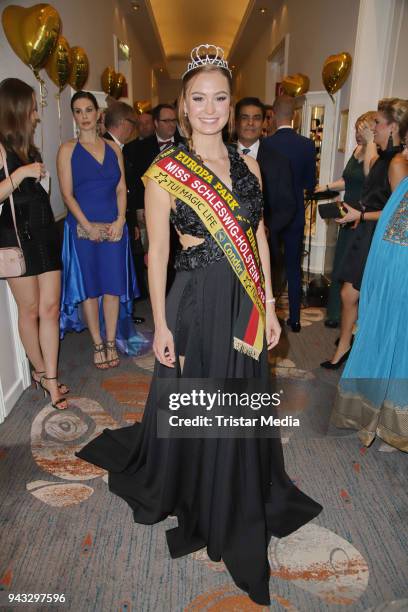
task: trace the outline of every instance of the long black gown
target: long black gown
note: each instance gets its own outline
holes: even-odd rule
[[[267,548],[271,536],[282,537],[293,532],[319,514],[321,506],[295,487],[285,472],[280,438],[163,439],[157,437],[158,378],[180,376],[180,370],[167,368],[157,362],[142,422],[126,428],[105,431],[78,453],[78,457],[109,470],[109,489],[127,501],[133,510],[134,521],[145,524],[152,524],[176,514],[179,526],[166,532],[171,557],[186,555],[204,547],[213,561],[223,560],[235,583],[258,604],[268,605],[270,601],[268,584],[270,572],[267,556]],[[182,376],[190,378],[256,378],[260,381],[267,378],[267,352],[265,347],[258,361],[233,349],[233,324],[245,291],[221,251],[191,209],[180,201],[176,201],[177,212],[171,215],[172,221],[181,232],[205,238],[204,243],[178,253],[176,278],[166,302],[167,323],[174,336],[176,353],[185,357]],[[257,179],[233,148],[229,149],[233,193],[244,207],[249,222],[256,231],[262,213],[262,197]]]

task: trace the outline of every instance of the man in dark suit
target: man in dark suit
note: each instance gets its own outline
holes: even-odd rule
[[[176,129],[177,125],[177,119],[175,107],[169,104],[160,104],[152,110],[153,121],[155,129],[155,133],[151,136],[142,140],[135,140],[129,143],[123,148],[126,155],[131,161],[135,171],[132,179],[134,187],[138,221],[141,231],[145,249],[147,252],[147,239],[144,212],[144,185],[142,181],[142,177],[153,161],[158,154],[167,147],[173,144],[177,145],[181,139]],[[175,233],[171,232],[171,253],[174,251]],[[173,269],[171,265],[169,268],[169,279],[168,284],[172,279]]]
[[[290,162],[292,170],[296,202],[296,214],[288,226],[282,233],[285,263],[288,282],[289,306],[289,318],[287,322],[295,333],[300,331],[300,311],[302,290],[301,279],[301,263],[305,220],[304,189],[313,191],[316,181],[316,172],[315,149],[313,141],[296,133],[291,127],[295,108],[294,98],[287,96],[276,97],[273,107],[277,128],[276,132],[271,136],[264,139],[264,145],[268,151],[275,151],[286,157]]]
[[[256,97],[248,97],[240,100],[237,104],[235,110],[237,141],[237,147],[240,152],[254,157],[259,163],[262,177],[264,200],[264,218],[269,236],[269,241],[275,292],[277,288],[279,260],[279,235],[288,225],[294,217],[296,210],[296,204],[293,187],[292,175],[289,161],[278,153],[264,146],[264,139],[260,139],[265,116],[265,108],[262,102]]]
[[[145,288],[144,271],[143,252],[140,241],[140,235],[136,213],[136,191],[134,188],[134,176],[135,170],[132,161],[126,153],[126,149],[124,145],[130,136],[136,123],[135,111],[131,106],[123,102],[115,102],[108,107],[105,116],[105,125],[106,131],[103,135],[104,138],[114,141],[122,150],[124,161],[125,175],[125,179],[127,187],[127,198],[126,221],[128,227],[130,243],[132,253],[141,297],[146,297],[147,293]],[[141,317],[134,316],[135,323],[141,323],[145,320]]]
[[[135,170],[135,175],[133,178],[135,185],[137,205],[138,211],[144,211],[144,186],[142,181],[142,177],[157,155],[166,147],[172,144],[177,144],[180,140],[176,131],[177,124],[176,111],[172,105],[168,104],[160,104],[152,110],[152,114],[155,130],[154,134],[142,140],[133,140],[124,147],[124,151],[132,163]]]

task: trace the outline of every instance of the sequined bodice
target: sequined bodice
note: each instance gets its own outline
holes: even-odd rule
[[[177,198],[175,201],[176,209],[171,211],[170,220],[178,232],[200,238],[204,238],[204,243],[185,249],[179,249],[175,259],[175,268],[179,270],[188,270],[200,267],[204,267],[225,257],[223,252],[214,240],[200,219],[189,206]],[[257,177],[251,173],[247,165],[233,145],[227,145],[230,167],[230,174],[232,186],[232,193],[240,203],[244,225],[250,226],[256,231],[263,213],[263,197]]]

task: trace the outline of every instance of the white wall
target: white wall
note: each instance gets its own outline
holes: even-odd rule
[[[141,46],[133,33],[130,21],[126,12],[129,7],[128,3],[117,0],[53,0],[51,4],[59,13],[63,24],[62,32],[71,46],[82,46],[87,53],[90,63],[90,73],[85,89],[101,91],[100,77],[105,67],[114,65],[113,34],[129,45],[132,59],[133,85],[133,100],[149,99],[151,94],[151,69]],[[59,141],[58,118],[55,96],[57,89],[43,69],[40,74],[45,81],[48,90],[47,105],[43,112],[43,130],[44,140],[43,157],[51,176],[51,201],[56,219],[65,215],[65,208],[59,193],[55,164]],[[39,91],[38,83],[31,72],[11,49],[0,26],[0,80],[12,76],[22,79]],[[68,85],[61,96],[62,116],[62,141],[72,137],[72,118],[69,106],[70,90]],[[19,0],[18,5],[28,7],[35,5],[37,1]],[[40,144],[40,126],[37,126],[36,141]],[[11,2],[0,1],[1,11]]]
[[[407,68],[408,48],[408,1],[406,0],[402,4],[402,11],[399,38],[397,48],[395,65],[390,94],[392,96],[408,99],[408,72]]]
[[[272,24],[254,44],[251,53],[239,69],[242,76],[242,88],[240,92],[241,96],[255,95],[265,99],[265,75],[266,59],[282,41],[286,34],[290,33],[288,73],[292,74],[299,71],[310,77],[310,91],[318,91],[322,89],[321,71],[324,60],[329,55],[347,51],[353,54],[359,8],[359,0],[345,0],[340,4],[335,0],[310,0],[306,2],[297,0],[279,0],[275,5]]]

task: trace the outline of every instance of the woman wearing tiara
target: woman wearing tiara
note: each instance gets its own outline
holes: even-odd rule
[[[267,351],[278,343],[281,330],[275,313],[270,276],[269,254],[262,216],[262,198],[259,169],[255,160],[224,144],[221,133],[225,125],[232,127],[231,75],[221,49],[210,45],[203,45],[192,51],[192,61],[183,77],[183,86],[179,101],[179,119],[182,130],[188,137],[189,148],[172,147],[160,154],[146,174],[146,218],[149,235],[149,283],[155,327],[154,348],[156,359],[154,375],[142,422],[119,430],[107,430],[81,450],[78,457],[109,470],[109,490],[125,499],[132,508],[136,523],[152,524],[174,514],[179,526],[166,532],[171,557],[186,555],[204,547],[213,561],[223,560],[237,585],[248,593],[252,600],[261,605],[270,604],[267,547],[271,536],[284,537],[319,514],[321,506],[296,488],[285,472],[280,438],[169,438],[158,436],[157,425],[163,390],[162,381],[197,379],[257,379],[261,388],[267,379]],[[177,275],[166,301],[165,294],[169,236],[169,219],[176,229],[182,245],[176,260]]]

